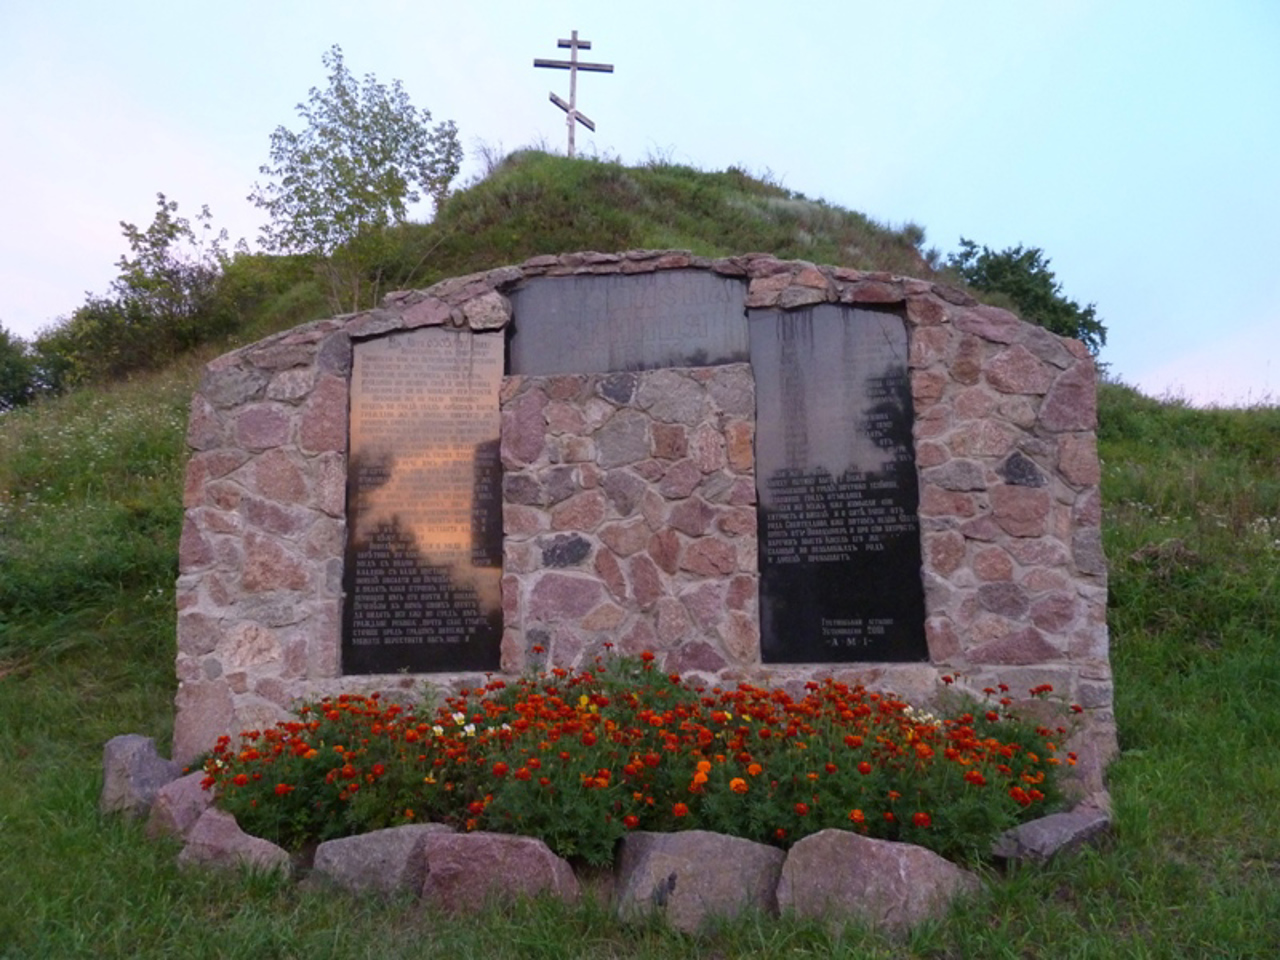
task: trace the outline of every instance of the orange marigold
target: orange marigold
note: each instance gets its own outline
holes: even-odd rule
[[[746,781],[742,778],[732,778],[729,785],[731,790],[736,793],[746,793],[748,789]]]

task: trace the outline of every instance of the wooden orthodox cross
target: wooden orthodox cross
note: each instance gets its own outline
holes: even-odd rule
[[[573,29],[570,40],[558,39],[558,47],[571,49],[570,60],[534,59],[534,67],[565,69],[570,70],[570,96],[568,104],[554,92],[550,92],[550,100],[566,113],[568,133],[568,157],[573,158],[575,154],[575,123],[580,122],[591,131],[595,132],[595,124],[587,117],[576,109],[576,80],[578,71],[583,71],[613,73],[614,66],[610,64],[580,62],[577,58],[579,50],[590,50],[592,44],[588,41],[578,40],[578,31]]]

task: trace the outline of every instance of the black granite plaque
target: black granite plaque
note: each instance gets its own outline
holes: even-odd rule
[[[355,345],[350,414],[350,462],[348,472],[348,544],[345,558],[343,664],[344,673],[424,672],[497,669],[502,628],[500,586],[502,556],[498,394],[503,368],[503,336],[424,328]]]
[[[747,361],[749,353],[745,306],[746,282],[702,271],[671,270],[635,275],[580,276],[533,279],[511,294],[514,332],[510,343],[510,370],[513,374],[542,375],[619,371],[714,365]]]
[[[757,425],[756,433],[762,654],[765,662],[926,661],[917,484],[912,437],[913,415],[907,365],[907,337],[904,319],[893,313],[822,304],[808,311],[753,311],[750,320],[751,360],[756,381]]]

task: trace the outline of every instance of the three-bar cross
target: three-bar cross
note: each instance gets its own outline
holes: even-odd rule
[[[550,100],[566,113],[568,133],[568,156],[572,159],[575,155],[575,122],[579,122],[594,132],[595,126],[592,121],[576,109],[576,80],[578,71],[583,71],[613,73],[614,66],[610,64],[580,62],[577,58],[578,50],[588,50],[592,47],[590,41],[578,40],[578,31],[573,29],[570,40],[558,39],[558,48],[569,48],[571,52],[569,60],[559,60],[537,59],[533,61],[535,67],[566,69],[570,70],[570,96],[568,104],[554,92],[550,92]]]

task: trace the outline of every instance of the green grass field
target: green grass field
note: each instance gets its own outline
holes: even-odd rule
[[[1116,831],[1102,847],[989,877],[986,895],[901,943],[851,929],[837,942],[816,925],[751,917],[694,939],[654,925],[619,926],[601,906],[536,903],[466,921],[440,917],[412,903],[384,903],[310,891],[268,877],[178,872],[174,844],[145,841],[140,825],[97,814],[102,744],[113,735],[137,731],[168,745],[172,724],[175,581],[187,405],[201,364],[212,353],[124,383],[88,388],[0,417],[0,716],[5,762],[0,775],[0,958],[655,957],[1274,957],[1280,948],[1280,406],[1211,411],[1151,400],[1122,385],[1103,385],[1099,404],[1106,543],[1111,572],[1110,624],[1121,754],[1109,771]],[[535,154],[520,177],[496,177],[450,202],[441,221],[453,225],[448,244],[422,227],[403,246],[407,275],[416,284],[558,248],[681,245],[706,253],[776,247],[781,255],[906,271],[911,243],[852,214],[757,186],[746,200],[732,191],[733,171],[704,180],[681,168],[636,173],[606,163],[550,170]],[[573,205],[573,230],[548,238],[526,214],[532,204],[562,204],[584,188],[617,198],[632,218],[625,229],[603,201]],[[298,306],[315,292],[284,294],[242,334],[242,342],[301,319]],[[847,251],[885,245],[860,261]]]

